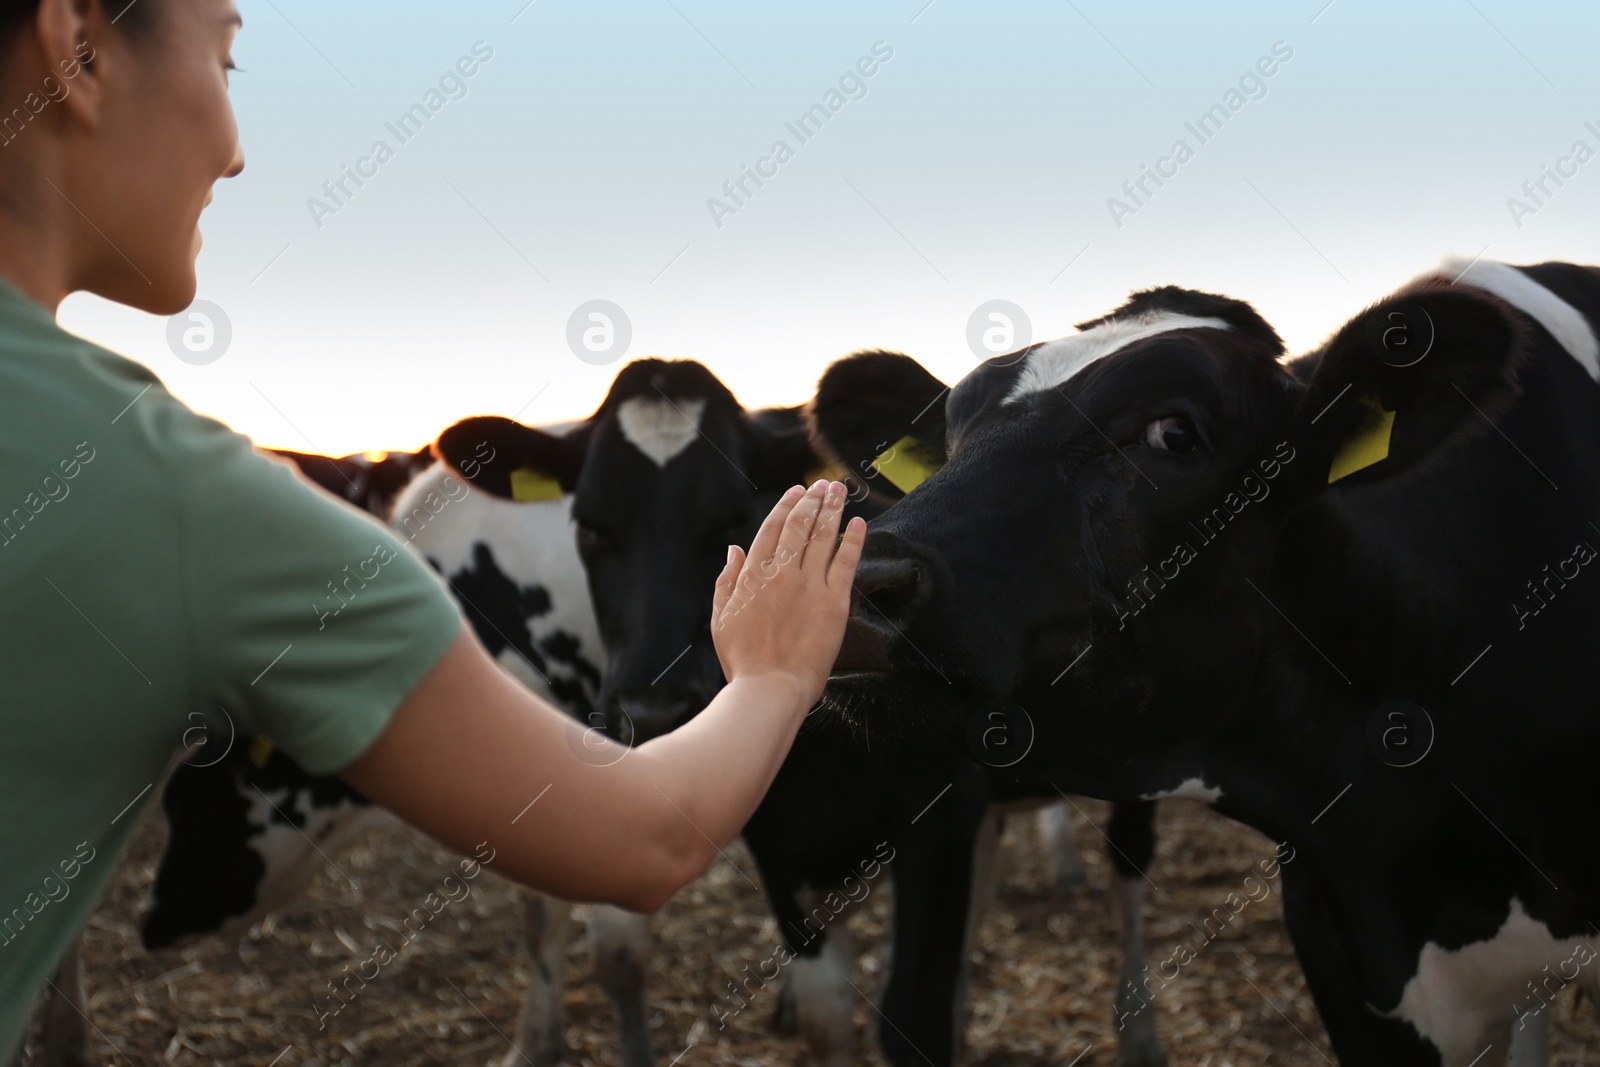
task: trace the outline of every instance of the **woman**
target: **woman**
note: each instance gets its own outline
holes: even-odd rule
[[[771,782],[838,651],[865,529],[854,519],[835,550],[845,492],[837,483],[793,488],[763,525],[748,555],[733,547],[714,594],[714,639],[729,685],[694,721],[615,762],[578,758],[565,741],[568,720],[503,673],[479,646],[438,579],[376,522],[316,491],[219,424],[188,411],[146,369],[59,330],[52,312],[69,293],[85,290],[160,316],[180,312],[194,299],[199,217],[215,181],[244,167],[227,92],[230,46],[241,19],[227,0],[0,0],[0,106],[17,108],[0,116],[0,610],[5,621],[0,658],[0,1063],[14,1050],[35,994],[88,915],[137,816],[197,712],[222,707],[316,773],[336,771],[366,795],[462,853],[488,842],[502,874],[558,895],[651,911],[695,876],[740,829]],[[383,569],[331,623],[312,606],[347,567],[379,558]]]

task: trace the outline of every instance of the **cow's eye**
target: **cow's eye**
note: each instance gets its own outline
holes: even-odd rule
[[[1201,441],[1198,431],[1187,419],[1177,416],[1171,416],[1153,420],[1145,429],[1145,443],[1152,447],[1172,452],[1179,455],[1190,455],[1199,447]]]
[[[595,528],[581,521],[576,524],[576,540],[580,553],[587,555],[607,547],[610,543],[610,539],[604,534]]]

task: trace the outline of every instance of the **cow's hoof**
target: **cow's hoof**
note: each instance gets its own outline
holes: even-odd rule
[[[793,995],[786,984],[778,992],[773,1010],[769,1020],[769,1027],[773,1033],[791,1036],[798,1033],[799,1025],[797,1011]]]
[[[622,1067],[657,1067],[657,1061],[650,1046],[646,1045],[642,1048],[624,1044],[621,1050],[621,1059]]]
[[[1074,894],[1083,888],[1086,882],[1086,876],[1084,871],[1080,866],[1056,871],[1053,881],[1055,893],[1065,896]]]
[[[1168,1067],[1168,1059],[1153,1037],[1148,1039],[1141,1038],[1124,1041],[1120,1047],[1119,1067]]]
[[[41,1049],[33,1062],[41,1067],[93,1067],[94,1062],[85,1047],[75,1046],[55,1047],[47,1046]],[[22,1067],[24,1060],[20,1048],[11,1067]]]
[[[558,1067],[566,1058],[567,1051],[564,1041],[558,1038],[556,1041],[519,1043],[518,1047],[510,1049],[504,1056],[495,1063],[494,1067],[530,1067]]]
[[[656,1067],[657,1062],[654,1053],[647,1028],[642,1015],[623,1025],[620,1042],[621,1060],[623,1067]]]

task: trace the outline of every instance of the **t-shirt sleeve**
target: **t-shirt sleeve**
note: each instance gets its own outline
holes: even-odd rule
[[[225,709],[250,732],[268,737],[310,773],[330,773],[352,762],[376,740],[396,708],[437,663],[460,630],[461,616],[440,578],[377,519],[311,485],[286,463],[257,453],[247,439],[208,419],[199,419],[186,454],[180,546],[189,619],[193,697],[201,706]]]

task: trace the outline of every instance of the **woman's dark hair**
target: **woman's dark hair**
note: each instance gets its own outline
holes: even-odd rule
[[[146,28],[150,22],[152,10],[160,0],[99,0],[103,7],[117,12],[114,16],[115,23],[119,28],[136,31]],[[0,45],[9,43],[12,37],[37,10],[40,0],[0,0]]]

